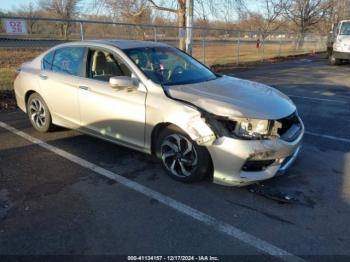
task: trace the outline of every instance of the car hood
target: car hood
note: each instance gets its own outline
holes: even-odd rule
[[[338,37],[338,41],[341,42],[345,42],[349,43],[350,41],[350,35],[339,35]]]
[[[205,110],[216,115],[230,117],[243,117],[261,119],[279,119],[288,116],[294,112],[296,108],[292,101],[285,95],[279,91],[266,85],[250,81],[228,76],[222,76],[210,81],[192,84],[167,86],[165,88],[169,96],[173,98],[189,102]]]

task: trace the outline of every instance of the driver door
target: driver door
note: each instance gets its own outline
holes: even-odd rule
[[[145,105],[146,93],[143,89],[132,87],[112,88],[109,82],[109,78],[113,76],[132,76],[131,71],[122,59],[103,49],[90,49],[88,53],[86,78],[82,78],[79,85],[79,99],[81,118],[81,125],[86,131],[102,137],[106,139],[111,140],[131,146],[140,148],[144,148],[145,110]]]

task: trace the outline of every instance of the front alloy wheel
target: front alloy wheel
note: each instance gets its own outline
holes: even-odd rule
[[[198,163],[198,159],[196,150],[190,141],[185,137],[179,134],[173,134],[167,137],[166,137],[161,146],[161,158],[166,169],[171,172],[174,176],[181,177],[186,177],[191,176],[191,174],[196,168]]]
[[[162,131],[159,136],[157,150],[157,154],[161,161],[164,168],[171,177],[177,180],[185,182],[201,181],[206,175],[210,175],[212,172],[212,165],[209,153],[205,147],[199,146],[186,134],[181,130],[174,126],[170,126]]]

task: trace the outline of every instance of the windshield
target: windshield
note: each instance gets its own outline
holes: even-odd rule
[[[145,48],[136,48],[123,50],[135,63],[143,72],[150,79],[155,82],[162,85],[175,85],[197,83],[216,79],[216,75],[207,68],[188,55],[172,47],[147,47]]]
[[[340,29],[340,35],[350,35],[350,22],[343,22]]]

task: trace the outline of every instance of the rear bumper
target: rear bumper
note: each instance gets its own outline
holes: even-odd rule
[[[243,186],[284,174],[296,159],[300,151],[302,140],[304,133],[304,128],[302,125],[302,130],[298,137],[293,142],[288,142],[281,139],[261,140],[241,140],[227,137],[223,137],[216,140],[213,145],[209,146],[208,149],[212,159],[214,168],[214,183],[230,186]],[[272,163],[260,170],[254,171],[244,171],[244,167],[248,160],[260,161],[273,160]]]
[[[22,76],[20,73],[15,80],[14,83],[14,89],[17,106],[24,112],[26,112],[25,94],[25,90],[22,88],[21,87]]]

